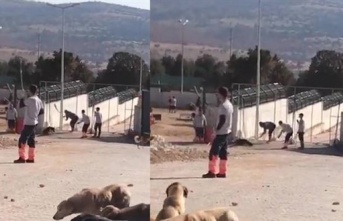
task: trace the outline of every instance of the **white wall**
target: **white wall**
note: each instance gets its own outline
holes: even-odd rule
[[[122,104],[118,104],[118,97],[113,98],[102,102],[91,107],[88,106],[88,94],[83,94],[78,96],[77,96],[66,99],[65,98],[63,103],[64,107],[64,110],[68,110],[75,113],[79,116],[81,116],[81,110],[85,110],[89,116],[93,116],[96,107],[99,107],[101,112],[103,116],[103,124],[110,125],[114,125],[120,123],[134,115],[134,107],[138,102],[138,98],[135,98],[126,102]],[[59,127],[59,123],[60,115],[59,111],[60,107],[60,101],[54,101],[56,102],[45,103],[44,127],[49,126],[55,127]],[[64,125],[68,125],[69,121],[63,120]]]

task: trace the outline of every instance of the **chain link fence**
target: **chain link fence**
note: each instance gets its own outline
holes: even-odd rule
[[[292,126],[294,131],[297,131],[297,120],[300,113],[304,113],[304,118],[306,129],[305,133],[307,142],[322,143],[332,143],[333,140],[340,139],[340,132],[341,112],[343,112],[343,89],[331,88],[294,87],[288,87],[277,84],[269,84],[267,85],[261,85],[260,92],[259,121],[268,121],[273,122],[278,126],[278,121],[282,121]],[[242,84],[233,84],[232,89],[232,101],[235,107],[235,113],[233,130],[236,136],[240,137],[249,138],[255,136],[256,102],[256,85]]]
[[[80,81],[65,82],[64,86],[63,101],[63,110],[60,110],[61,100],[61,82],[55,82],[41,81],[39,87],[39,96],[44,101],[45,107],[44,123],[43,127],[51,126],[56,127],[60,127],[60,113],[66,110],[72,112],[81,117],[81,111],[85,110],[86,114],[91,117],[91,128],[93,128],[94,120],[94,113],[96,108],[99,107],[103,118],[103,124],[102,128],[103,132],[121,133],[133,128],[133,122],[134,108],[138,102],[138,96],[139,86],[131,85],[87,84]],[[63,119],[63,129],[69,129],[68,122]]]

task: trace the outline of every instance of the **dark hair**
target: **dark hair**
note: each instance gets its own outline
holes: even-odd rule
[[[101,109],[98,107],[95,109],[98,111]]]
[[[305,114],[301,113],[298,115],[303,117],[304,115]]]
[[[30,93],[35,94],[37,93],[38,89],[39,88],[35,85],[30,85],[29,89]]]
[[[283,124],[283,122],[281,121],[277,122],[280,124]]]
[[[229,96],[229,92],[227,87],[222,87],[218,88],[218,93],[225,98],[227,98]]]
[[[83,113],[85,113],[85,110],[80,111]]]

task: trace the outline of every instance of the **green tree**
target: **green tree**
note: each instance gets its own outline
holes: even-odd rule
[[[311,63],[308,70],[300,74],[297,83],[298,86],[317,87],[337,88],[341,88],[343,84],[343,54],[335,51],[329,50],[323,50],[317,52],[315,56],[311,59]]]
[[[140,66],[141,59],[139,56],[125,52],[119,52],[114,54],[109,60],[106,70],[100,73],[96,81],[97,83],[112,84],[135,85],[139,85],[140,77]],[[149,69],[147,65],[143,61],[143,69],[142,78],[143,84],[146,84],[148,79],[149,73]]]
[[[41,56],[36,63],[36,70],[31,79],[37,84],[41,81],[61,81],[61,49],[59,52],[55,51],[53,53],[53,57],[49,58],[45,58]],[[94,79],[93,73],[88,68],[81,60],[78,56],[74,56],[73,53],[65,52],[64,56],[65,74],[65,81],[71,81],[80,80],[86,83],[92,82]]]
[[[152,76],[158,75],[162,75],[165,74],[165,67],[163,65],[161,60],[159,59],[151,59],[150,62],[150,71]]]

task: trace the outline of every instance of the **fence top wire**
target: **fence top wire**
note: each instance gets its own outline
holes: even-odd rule
[[[304,101],[316,101],[321,99],[321,97],[320,93],[316,90],[309,90],[311,91],[307,91],[301,92],[297,94],[293,95],[287,98],[291,101],[299,102]]]
[[[326,102],[335,101],[339,101],[343,100],[343,94],[340,92],[335,92],[337,93],[333,93],[333,94],[322,97],[323,101]]]
[[[265,95],[269,97],[280,96],[284,96],[286,92],[286,91],[285,87],[277,83],[273,83],[275,84],[271,84],[261,85],[260,88],[260,93]],[[256,90],[258,88],[254,87],[250,87],[248,88],[244,88],[236,90],[233,91],[232,94],[233,97],[240,96],[245,97],[250,96],[248,97],[256,96],[257,93]]]

